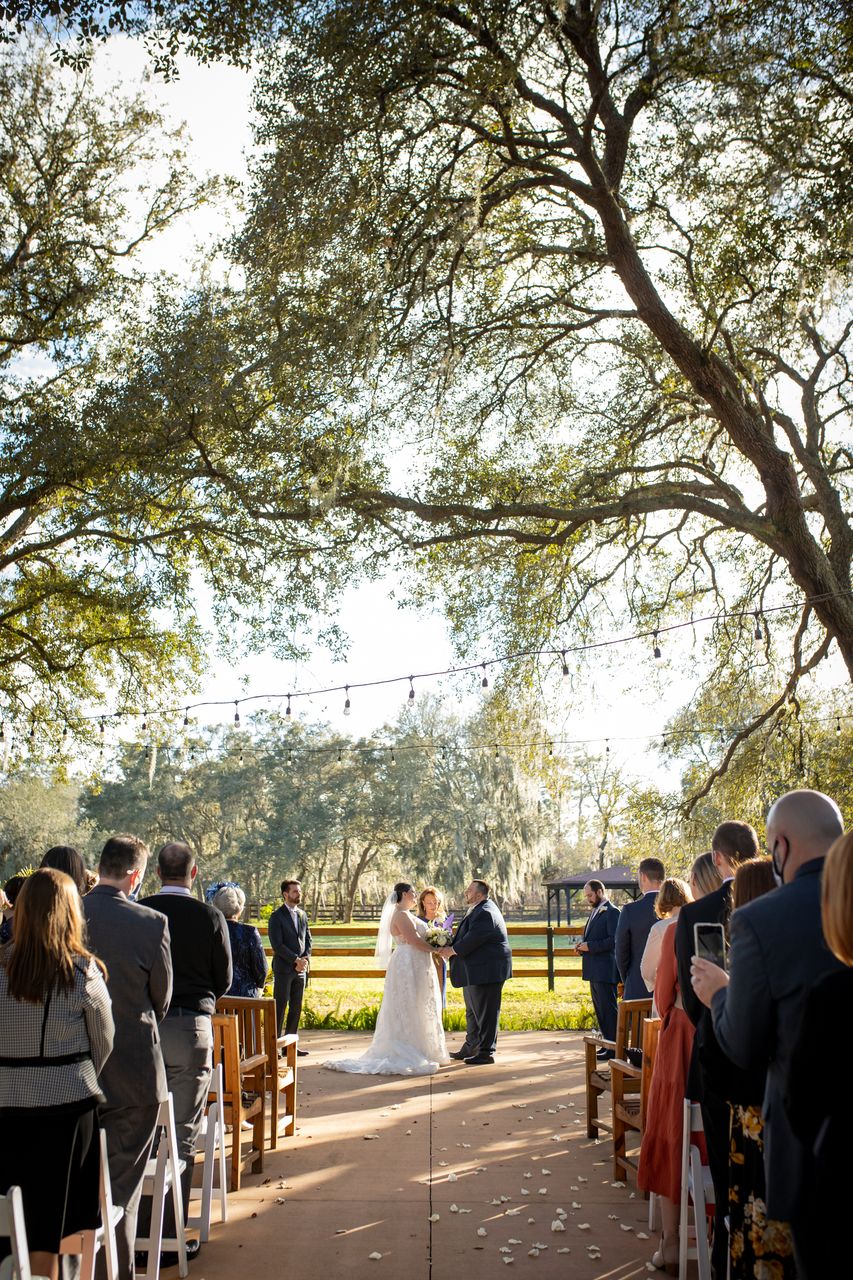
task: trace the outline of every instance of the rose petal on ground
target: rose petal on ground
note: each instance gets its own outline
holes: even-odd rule
[[[560,1218],[555,1218],[551,1224],[551,1232],[563,1232],[566,1230],[564,1222]]]
[[[371,1133],[369,1134],[364,1134],[363,1137],[364,1140],[374,1140],[379,1138],[379,1133]]]
[[[488,1233],[486,1229],[480,1226],[477,1231],[477,1235],[480,1237],[486,1237]]]
[[[454,1213],[458,1213],[459,1209],[457,1204],[453,1203],[449,1206],[449,1212]]]
[[[564,1247],[557,1250],[557,1254],[567,1254],[571,1251],[569,1247]]]
[[[370,1260],[381,1260],[383,1255],[378,1252],[373,1252],[368,1255]]]
[[[523,1177],[526,1179],[531,1179],[533,1175],[532,1174],[530,1171],[523,1173]]]
[[[540,1171],[543,1176],[550,1176],[551,1172],[550,1169],[545,1168],[543,1167]]]
[[[436,1222],[440,1220],[440,1215],[436,1213],[433,1214],[427,1219],[431,1222]]]
[[[448,1174],[447,1181],[453,1183],[459,1180],[455,1173],[452,1172]]]
[[[626,1232],[629,1232],[633,1230],[633,1228],[630,1224],[620,1223],[620,1229]]]
[[[643,1232],[638,1232],[636,1236],[637,1239],[645,1240],[649,1239],[648,1233]]]
[[[590,1223],[579,1223],[577,1225],[578,1229],[583,1231],[590,1230]]]

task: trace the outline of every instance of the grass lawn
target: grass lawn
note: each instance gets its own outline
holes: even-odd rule
[[[545,977],[529,979],[512,979],[504,987],[500,1025],[505,1030],[566,1029],[590,1028],[595,1025],[587,984],[577,979],[556,979],[556,991],[549,993]],[[313,978],[306,993],[302,1024],[306,1029],[322,1027],[333,1029],[373,1029],[382,995],[382,980],[348,979],[325,980]],[[448,1030],[464,1030],[464,1006],[461,991],[449,988],[445,1023]]]

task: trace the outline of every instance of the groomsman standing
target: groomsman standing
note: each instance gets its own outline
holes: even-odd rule
[[[268,940],[273,953],[274,996],[276,1004],[278,1036],[282,1034],[282,1026],[286,1034],[297,1034],[298,1030],[312,947],[312,940],[306,913],[299,906],[301,899],[301,883],[297,880],[284,880],[281,884],[283,903],[270,917],[268,924]],[[299,1056],[307,1056],[308,1050],[296,1049]]]
[[[617,995],[618,975],[615,956],[615,941],[620,912],[609,900],[603,882],[591,879],[584,887],[583,894],[590,908],[590,912],[581,941],[576,948],[582,959],[582,976],[590,985],[590,993],[599,1028],[604,1039],[614,1041],[617,1027]],[[611,1050],[602,1047],[596,1055],[602,1059],[615,1056]]]

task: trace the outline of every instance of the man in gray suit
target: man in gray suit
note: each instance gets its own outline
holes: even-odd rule
[[[764,1147],[767,1218],[792,1225],[798,1253],[807,1245],[809,1225],[800,1219],[799,1211],[803,1203],[803,1174],[806,1153],[791,1129],[784,1104],[788,1067],[808,992],[820,976],[843,967],[828,948],[823,937],[820,900],[823,862],[830,845],[844,832],[839,808],[828,796],[811,790],[789,792],[772,806],[766,821],[767,839],[780,889],[757,899],[733,913],[730,924],[730,961],[728,974],[710,962],[695,958],[692,965],[692,985],[699,999],[710,1008],[718,1044],[731,1061],[743,1069],[768,1071],[764,1103]]]
[[[312,948],[312,938],[306,912],[300,908],[302,886],[298,880],[286,879],[281,882],[282,905],[271,914],[268,923],[268,940],[273,952],[274,995],[277,1013],[277,1032],[280,1037],[283,1026],[285,1034],[298,1034],[298,1030]],[[297,1048],[298,1056],[307,1056],[308,1050]]]
[[[643,896],[635,902],[626,904],[620,912],[615,938],[615,954],[618,971],[623,984],[623,1000],[649,999],[649,993],[640,970],[641,961],[649,933],[656,920],[654,908],[656,897],[665,876],[664,864],[658,858],[648,857],[639,862],[638,881]]]
[[[82,899],[90,946],[107,967],[107,983],[112,1002],[115,1031],[114,1048],[99,1077],[105,1100],[99,1110],[100,1125],[106,1131],[113,1200],[125,1210],[117,1235],[119,1274],[122,1278],[134,1276],[134,1245],[145,1166],[155,1132],[159,1102],[167,1097],[167,1085],[158,1028],[169,1004],[172,988],[172,970],[168,922],[164,916],[129,899],[144,877],[149,851],[143,841],[129,834],[110,837],[103,849],[99,867],[99,883]],[[99,1275],[105,1275],[103,1249],[98,1254]]]

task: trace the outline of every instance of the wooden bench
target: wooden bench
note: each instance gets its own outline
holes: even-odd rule
[[[662,1020],[647,1018],[643,1022],[641,1068],[627,1061],[615,1058],[610,1061],[612,1100],[613,1176],[614,1181],[626,1178],[630,1170],[636,1175],[639,1159],[639,1151],[629,1155],[627,1148],[628,1133],[635,1132],[641,1137],[645,1127],[649,1092]]]
[[[262,1051],[240,1056],[240,1023],[236,1014],[216,1012],[212,1019],[214,1041],[213,1056],[214,1065],[221,1061],[223,1068],[224,1108],[232,1126],[230,1189],[235,1192],[240,1189],[242,1174],[246,1172],[262,1172],[263,1166],[265,1135],[265,1096],[267,1056]],[[246,1158],[242,1154],[243,1121],[252,1121],[252,1147]],[[244,1102],[243,1094],[254,1095],[248,1104]]]
[[[621,1001],[618,1008],[616,1038],[613,1042],[594,1036],[584,1036],[587,1121],[587,1136],[592,1139],[599,1137],[601,1130],[612,1132],[612,1124],[599,1116],[598,1106],[600,1095],[611,1090],[611,1075],[608,1061],[598,1062],[596,1054],[601,1049],[611,1050],[619,1061],[628,1061],[627,1049],[641,1049],[643,1020],[651,1014],[652,1000],[648,999]],[[639,1081],[627,1084],[628,1092],[639,1092]]]
[[[286,1137],[295,1134],[297,1055],[298,1036],[294,1034],[278,1036],[275,1000],[271,998],[247,998],[224,996],[217,1001],[217,1012],[237,1016],[242,1056],[264,1055],[265,1060],[265,1089],[270,1095],[270,1150],[277,1149],[279,1135],[282,1131]],[[281,1049],[285,1051],[284,1063],[278,1058]],[[281,1097],[284,1093],[284,1111],[281,1110]]]

